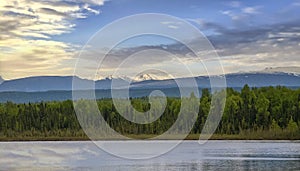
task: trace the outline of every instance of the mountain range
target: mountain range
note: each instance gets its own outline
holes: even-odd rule
[[[121,78],[107,78],[95,81],[84,79],[74,76],[38,76],[36,77],[30,77],[12,80],[4,80],[0,85],[0,92],[34,92],[57,91],[68,91],[72,90],[72,84],[73,78],[80,84],[76,87],[78,91],[79,90],[87,90],[84,85],[87,83],[94,83],[97,90],[106,90],[111,89],[111,85],[113,80],[121,84],[114,88],[122,89],[124,84],[129,81]],[[246,83],[251,87],[279,86],[294,87],[300,87],[300,77],[297,73],[274,72],[250,72],[246,73],[240,73],[228,74],[226,75],[227,87],[236,87],[234,88],[243,87]],[[136,89],[142,89],[165,88],[176,88],[177,86],[176,82],[172,79],[160,80],[154,80],[150,75],[141,76],[142,81],[131,81],[131,88]],[[206,76],[199,76],[195,78],[199,88],[210,88],[210,77]],[[185,82],[189,82],[192,78],[179,78],[177,79]],[[221,78],[218,76],[212,76],[213,78],[217,79]]]

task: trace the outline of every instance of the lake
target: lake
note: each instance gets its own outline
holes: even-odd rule
[[[198,141],[185,141],[171,151],[159,157],[147,160],[129,160],[116,157],[109,154],[101,150],[91,142],[85,141],[75,142],[0,142],[0,170],[38,170],[49,171],[82,170],[86,171],[111,170],[171,170],[259,170],[300,170],[300,141],[210,141],[203,145],[198,144]]]

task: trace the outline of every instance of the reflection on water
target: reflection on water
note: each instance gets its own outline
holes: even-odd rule
[[[45,171],[50,170],[60,171],[69,170],[148,170],[300,170],[300,142],[274,141],[210,141],[204,145],[200,145],[195,141],[185,141],[174,150],[157,158],[149,160],[126,160],[112,156],[101,150],[91,142],[4,142],[0,143],[0,170],[41,170]]]

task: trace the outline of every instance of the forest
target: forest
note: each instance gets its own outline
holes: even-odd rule
[[[300,89],[292,89],[280,86],[274,87],[251,88],[246,84],[241,91],[237,91],[231,88],[227,88],[226,104],[222,119],[212,139],[289,139],[291,140],[300,139]],[[4,141],[11,140],[88,140],[77,119],[72,100],[66,101],[56,101],[46,102],[17,104],[12,102],[0,103],[0,140]],[[154,122],[147,124],[137,124],[127,120],[119,114],[114,105],[112,99],[101,99],[97,100],[98,108],[106,122],[116,131],[123,135],[136,138],[147,138],[162,134],[170,128],[177,119],[181,103],[181,99],[168,97],[166,108],[163,114]],[[203,89],[199,104],[199,110],[196,122],[187,139],[198,139],[209,112],[211,105],[211,95],[209,89]],[[150,107],[147,96],[144,98],[132,98],[131,103],[137,111],[147,111]],[[95,122],[92,117],[85,122]]]

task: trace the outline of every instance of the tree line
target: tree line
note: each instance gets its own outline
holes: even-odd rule
[[[300,137],[300,89],[291,89],[279,86],[275,87],[251,88],[246,84],[241,91],[237,91],[231,88],[227,88],[227,93],[225,109],[220,123],[215,133],[222,135],[249,135],[259,133],[274,137],[283,137],[289,139],[293,139],[293,137]],[[0,103],[0,137],[8,138],[19,137],[86,137],[77,119],[72,100],[59,102],[55,101],[49,102],[29,103],[17,104],[12,102]],[[124,135],[158,135],[163,133],[169,129],[177,119],[181,104],[181,99],[168,97],[166,107],[163,114],[155,121],[148,124],[137,124],[129,121],[119,114],[114,105],[112,99],[105,99],[97,100],[98,108],[106,122],[116,131]],[[208,89],[203,89],[201,97],[199,101],[199,110],[196,122],[190,134],[200,134],[207,118],[211,105],[212,95]],[[148,111],[151,106],[149,105],[148,98],[135,98],[131,99],[131,104],[136,110],[141,112]],[[87,124],[95,124],[96,118],[88,118],[83,121]],[[130,113],[133,111],[127,110],[126,112]],[[182,122],[182,128],[186,123]]]

